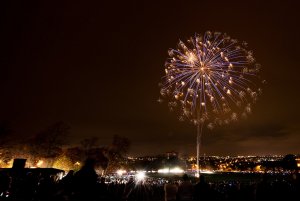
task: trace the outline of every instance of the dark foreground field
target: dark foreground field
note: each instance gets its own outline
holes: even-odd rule
[[[75,173],[71,172],[61,179],[53,170],[51,174],[41,174],[36,170],[32,172],[0,172],[0,201],[81,201],[81,200],[94,201],[163,201],[171,197],[173,201],[191,201],[204,200],[217,201],[246,200],[250,201],[263,200],[275,200],[284,199],[289,200],[300,193],[300,178],[299,174],[269,174],[247,173],[224,173],[202,174],[201,180],[191,176],[183,177],[183,175],[149,174],[146,173],[144,178],[139,179],[133,175],[100,177],[91,169],[83,169]]]

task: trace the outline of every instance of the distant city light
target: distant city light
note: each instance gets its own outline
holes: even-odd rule
[[[121,176],[126,173],[126,170],[121,170],[121,169],[116,172],[119,176]]]
[[[165,169],[160,169],[159,168],[158,173],[169,173],[169,168],[163,168]]]
[[[174,174],[179,173],[184,173],[184,170],[180,168],[176,167],[172,169],[170,169],[170,173],[176,173]]]
[[[204,170],[199,172],[202,172],[200,173],[209,174],[214,174],[214,172],[209,170]]]
[[[178,167],[173,168],[172,169],[170,168],[166,168],[160,169],[159,168],[158,173],[167,174],[171,173],[172,174],[184,173],[184,170]]]

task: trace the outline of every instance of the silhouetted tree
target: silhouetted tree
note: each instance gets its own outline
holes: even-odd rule
[[[64,122],[60,121],[50,126],[46,129],[40,132],[30,140],[31,149],[30,147],[31,154],[35,157],[40,157],[49,159],[48,165],[51,165],[51,161],[56,157],[61,154],[62,150],[62,146],[66,143],[66,138],[69,132],[70,127],[66,124]]]
[[[110,151],[119,157],[121,157],[127,154],[129,150],[130,146],[130,142],[128,138],[119,136],[118,135],[114,135],[112,145]]]
[[[297,168],[297,164],[295,155],[289,154],[287,154],[282,160],[282,167],[287,170],[296,170]]]
[[[106,170],[107,169],[109,160],[105,154],[107,151],[107,149],[102,147],[97,147],[99,148],[94,148],[89,150],[89,155],[88,157],[92,159],[94,159],[96,168],[98,169],[101,168],[102,170]]]
[[[10,123],[7,121],[1,121],[0,124],[0,156],[3,162],[7,163],[8,162],[13,158],[12,147],[14,143],[13,142],[11,137],[12,133],[12,131]]]
[[[96,147],[98,142],[98,138],[96,137],[90,137],[92,138],[87,138],[83,139],[80,143],[83,149],[86,156],[87,159],[89,155],[91,150],[92,149]]]
[[[74,147],[66,149],[65,152],[66,157],[67,157],[75,164],[76,162],[80,162],[80,164],[83,164],[85,160],[89,159],[93,159],[95,161],[95,165],[97,169],[102,168],[100,169],[104,170],[107,168],[108,164],[108,159],[105,154],[106,152],[107,154],[107,148],[102,147],[90,146],[93,143],[89,144],[88,148],[84,150],[82,147]]]
[[[119,136],[118,135],[114,135],[113,139],[112,144],[108,149],[107,154],[107,156],[109,160],[107,171],[107,172],[111,172],[124,166],[123,162],[124,160],[125,155],[128,153],[130,146],[130,141],[128,138]]]
[[[80,163],[84,162],[85,158],[85,154],[82,148],[78,147],[73,147],[71,148],[67,148],[65,152],[66,156],[75,164],[76,162],[80,162]]]

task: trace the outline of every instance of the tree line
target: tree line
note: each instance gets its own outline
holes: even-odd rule
[[[112,172],[120,168],[123,168],[127,165],[124,159],[130,147],[130,142],[128,138],[117,135],[114,135],[111,143],[105,146],[99,146],[99,137],[91,137],[83,139],[80,141],[79,145],[71,146],[68,142],[68,138],[70,135],[70,126],[62,121],[57,122],[38,132],[34,135],[29,137],[25,137],[21,139],[15,137],[8,121],[2,121],[0,124],[0,166],[9,166],[13,158],[27,158],[27,163],[31,166],[36,167],[40,166],[45,167],[53,167],[61,169],[71,169],[75,170],[80,168],[86,159],[93,159],[96,164],[96,168],[104,173]]]

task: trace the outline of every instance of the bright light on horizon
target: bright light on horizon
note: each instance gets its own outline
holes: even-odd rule
[[[214,174],[214,172],[209,170],[205,170],[201,171],[200,169],[200,173],[209,174]]]
[[[169,173],[169,168],[163,168],[165,169],[160,169],[159,168],[158,173]]]
[[[178,167],[174,167],[176,168],[170,169],[170,173],[176,173],[174,174],[179,173],[184,173],[184,170]]]
[[[173,174],[184,173],[184,170],[178,167],[173,167],[175,168],[166,168],[160,169],[159,168],[158,173],[166,174],[170,173]]]
[[[121,169],[116,172],[119,176],[121,176],[126,173],[126,170],[123,170]]]
[[[145,173],[146,172],[141,171],[137,172],[137,174],[135,176],[137,181],[141,181],[144,180],[145,176],[146,176]]]

